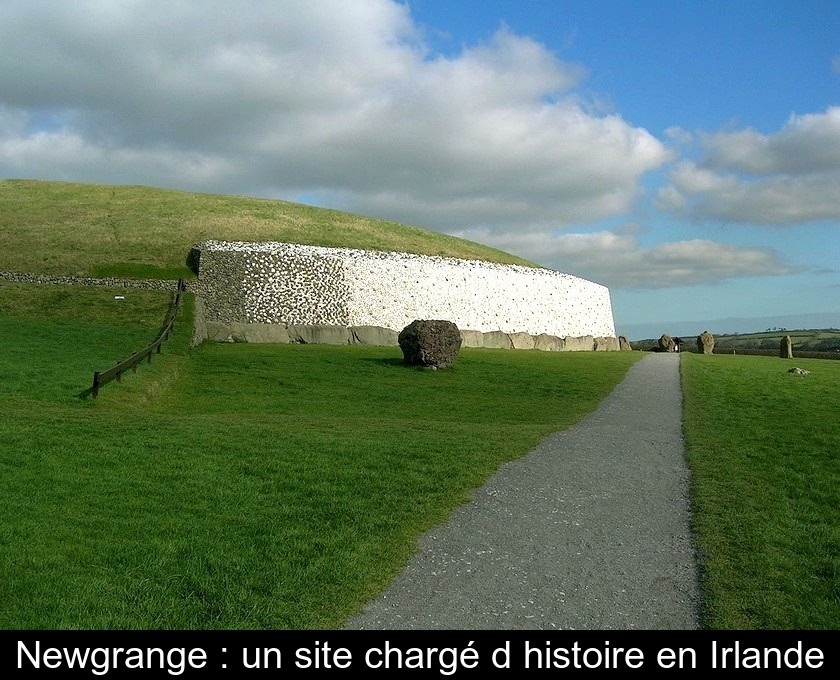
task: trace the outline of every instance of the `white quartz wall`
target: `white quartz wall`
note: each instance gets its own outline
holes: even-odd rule
[[[520,332],[534,335],[615,337],[615,331],[609,292],[605,286],[551,270],[460,259],[279,243],[231,243],[211,241],[201,244],[200,277],[202,289],[228,292],[207,305],[208,320],[241,321],[252,323],[320,324],[352,326],[379,326],[399,331],[416,318],[452,320],[461,330]],[[225,298],[236,301],[237,310],[226,310]]]

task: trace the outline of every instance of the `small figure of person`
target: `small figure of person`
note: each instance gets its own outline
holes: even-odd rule
[[[680,351],[681,340],[678,336],[674,341],[674,351],[677,353],[681,352]]]

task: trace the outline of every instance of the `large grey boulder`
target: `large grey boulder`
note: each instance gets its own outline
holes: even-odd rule
[[[708,355],[713,354],[715,341],[713,335],[707,330],[697,337],[697,345],[698,351]]]
[[[622,351],[631,351],[632,347],[630,343],[625,336],[619,336],[618,340],[619,342],[619,349]]]
[[[403,352],[405,362],[409,364],[439,369],[452,366],[456,361],[462,342],[460,331],[454,323],[444,320],[415,320],[399,333],[398,340],[399,345]]]
[[[675,342],[671,336],[667,334],[663,334],[659,339],[657,345],[659,351],[666,352],[675,352]]]

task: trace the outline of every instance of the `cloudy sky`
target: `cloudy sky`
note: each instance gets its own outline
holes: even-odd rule
[[[391,219],[488,243],[558,270],[603,283],[611,288],[617,331],[636,338],[666,331],[687,333],[679,323],[755,316],[756,322],[719,322],[716,332],[784,324],[794,314],[832,313],[840,326],[840,7],[836,0],[708,2],[704,0],[248,0],[0,0],[0,177],[132,184],[286,199]]]

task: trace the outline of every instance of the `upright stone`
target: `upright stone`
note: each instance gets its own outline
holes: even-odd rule
[[[658,341],[658,347],[659,351],[666,352],[675,352],[675,342],[671,336],[667,334],[663,334]]]
[[[619,349],[622,351],[629,351],[633,349],[631,345],[625,336],[619,336],[618,341],[619,339]]]
[[[400,332],[398,338],[399,345],[403,352],[405,362],[410,364],[434,368],[444,368],[454,365],[462,343],[461,335],[457,326],[452,322],[443,320],[415,320]]]
[[[704,354],[713,354],[714,344],[714,336],[707,330],[697,337],[697,345],[698,351]]]
[[[791,337],[788,334],[781,339],[780,346],[780,357],[789,359],[793,358],[792,343]]]

